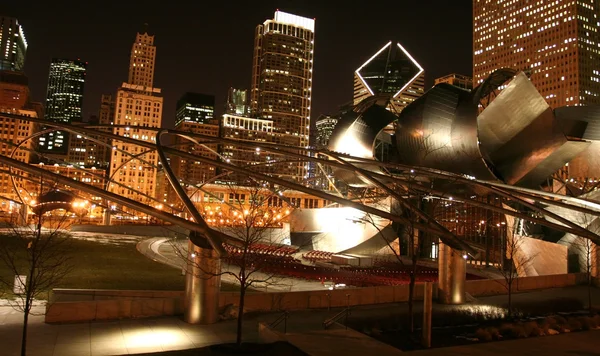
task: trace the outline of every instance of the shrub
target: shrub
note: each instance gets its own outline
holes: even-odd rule
[[[582,316],[577,318],[582,327],[582,330],[590,330],[596,328],[597,325],[592,317],[586,316]]]
[[[526,322],[523,326],[524,331],[526,335],[532,337],[541,336],[544,334],[542,329],[539,326],[537,322],[533,321],[529,322]]]
[[[498,329],[494,327],[491,327],[487,329],[487,330],[494,340],[498,340],[502,337]]]
[[[569,330],[573,331],[577,331],[582,330],[582,323],[577,319],[579,318],[569,318],[568,322],[567,326],[568,325]]]
[[[501,333],[503,337],[516,338],[524,338],[528,336],[525,331],[523,325],[519,324],[504,324],[501,326],[500,333]]]
[[[480,328],[476,331],[475,335],[479,341],[492,341],[492,336],[489,332],[489,331],[485,329]]]

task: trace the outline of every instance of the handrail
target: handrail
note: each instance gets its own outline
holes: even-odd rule
[[[289,316],[289,312],[288,311],[284,311],[276,320],[269,324],[268,325],[269,327],[274,329],[276,327],[283,321],[284,321],[284,333],[287,333],[287,320]]]
[[[344,325],[347,327],[347,319],[348,317],[351,313],[351,309],[349,306],[344,309],[332,317],[328,319],[326,319],[323,323],[324,329],[326,329],[343,317],[345,317]]]

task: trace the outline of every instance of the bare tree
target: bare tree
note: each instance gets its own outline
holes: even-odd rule
[[[569,244],[570,249],[577,255],[578,269],[586,274],[586,281],[588,292],[588,308],[592,311],[592,296],[593,278],[592,271],[594,259],[598,246],[589,239],[579,236],[571,236]],[[581,213],[577,217],[575,222],[582,227],[596,234],[600,231],[600,219],[596,216],[591,214]]]
[[[517,234],[515,228],[510,226],[498,224],[498,226],[501,230],[502,248],[501,262],[497,266],[498,271],[502,277],[503,284],[507,290],[508,298],[508,316],[512,316],[512,294],[514,290],[514,283],[519,277],[524,275],[526,271],[531,265],[537,255],[529,255],[522,250],[527,237]]]
[[[4,286],[6,290],[10,290],[14,284],[15,294],[10,296],[10,305],[16,310],[23,312],[23,324],[21,346],[21,355],[26,355],[27,343],[28,320],[35,300],[47,297],[50,289],[54,287],[72,270],[70,240],[68,235],[63,230],[67,223],[67,211],[48,213],[44,211],[40,204],[36,204],[38,209],[34,209],[34,224],[29,226],[11,226],[8,233],[0,237],[0,267],[9,273],[0,275],[0,284]],[[40,182],[40,193],[44,184]],[[27,214],[25,208],[22,214]],[[23,221],[27,221],[26,215]]]
[[[236,342],[238,346],[242,344],[242,338],[245,298],[248,290],[255,288],[259,289],[285,285],[276,274],[277,264],[292,258],[290,254],[293,249],[287,245],[285,239],[289,236],[284,223],[293,208],[282,196],[282,191],[270,188],[268,184],[256,182],[252,185],[240,186],[233,184],[229,184],[223,200],[201,206],[199,210],[209,224],[215,229],[233,238],[225,247],[229,254],[222,264],[222,269],[219,274],[209,271],[202,271],[207,275],[215,277],[220,276],[232,278],[240,287],[237,317],[237,331]],[[188,254],[181,250],[176,252],[184,259]]]

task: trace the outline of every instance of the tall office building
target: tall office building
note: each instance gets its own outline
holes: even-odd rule
[[[27,48],[27,43],[22,26],[19,24],[17,19],[12,17],[0,16],[0,71],[8,70],[9,71],[23,71]]]
[[[153,87],[153,78],[155,63],[156,48],[154,44],[154,36],[146,33],[137,33],[136,39],[132,47],[128,83],[123,83],[117,91],[113,124],[117,126],[123,126],[112,129],[114,134],[139,140],[153,142],[155,141],[155,132],[143,128],[148,127],[156,128],[161,126],[163,102],[163,98],[159,96],[162,90]],[[129,144],[114,140],[111,160],[109,176],[123,185],[110,184],[109,190],[122,196],[147,203],[152,202],[147,196],[154,198],[155,194],[158,157],[155,151],[141,154],[143,149],[136,145]],[[130,155],[137,155],[137,159],[132,159]]]
[[[314,32],[315,20],[279,11],[275,11],[274,19],[268,20],[256,27],[251,94],[251,108],[252,116],[260,120],[272,122],[272,142],[296,146],[305,147],[309,145],[309,140],[313,60],[314,60]],[[298,180],[302,180],[306,174],[307,168],[304,163],[288,163],[277,166],[278,175]]]
[[[388,109],[397,113],[424,93],[424,70],[416,60],[397,42],[390,41],[354,72],[354,106],[369,97],[375,96],[389,100]]]
[[[225,114],[241,116],[246,116],[249,114],[248,97],[248,90],[242,89],[238,89],[231,87],[228,91],[227,101],[225,108]]]
[[[177,103],[175,124],[177,126],[184,122],[207,123],[212,120],[214,116],[215,99],[214,95],[210,95],[188,92],[179,99]]]
[[[62,59],[55,58],[51,60],[47,90],[45,119],[50,121],[66,123],[82,122],[83,97],[87,63],[78,60]],[[54,131],[39,138],[39,149],[44,152],[62,155],[66,155],[69,147],[69,137],[68,133],[61,131]]]
[[[598,0],[582,0],[540,1],[518,0],[500,2],[496,0],[474,0],[473,5],[473,73],[475,84],[479,84],[493,71],[505,67],[531,72],[530,79],[551,107],[600,104],[600,28],[599,24],[600,4]]]
[[[546,100],[550,107],[554,109],[564,106],[588,106],[600,104],[600,0],[529,1],[525,0],[500,1],[492,0],[474,0],[473,5],[473,73],[475,86],[481,83],[491,73],[500,68],[511,68],[527,72],[532,83]],[[597,158],[600,151],[600,142],[593,142],[588,149],[567,165],[559,175],[577,181],[597,180],[600,176],[600,165]],[[593,115],[581,114],[581,120],[595,120]]]

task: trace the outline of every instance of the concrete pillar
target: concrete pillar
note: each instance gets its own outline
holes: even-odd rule
[[[216,323],[219,319],[219,304],[220,278],[219,274],[221,269],[219,256],[207,241],[205,245],[201,247],[195,245],[190,241],[188,245],[188,259],[186,275],[185,304],[184,320],[188,323],[193,324],[211,324]]]
[[[107,207],[103,212],[103,216],[102,225],[106,226],[110,226],[111,224],[111,212],[110,207]]]
[[[432,319],[432,296],[433,288],[431,282],[425,282],[424,285],[424,294],[423,315],[422,338],[422,345],[427,348],[431,348],[431,341]]]
[[[463,256],[463,252],[455,250],[440,242],[439,247],[438,261],[439,265],[438,280],[438,298],[440,303],[447,304],[463,304],[465,300],[466,262]]]
[[[17,223],[18,226],[26,226],[28,221],[28,217],[29,209],[28,205],[23,203],[20,206]]]

